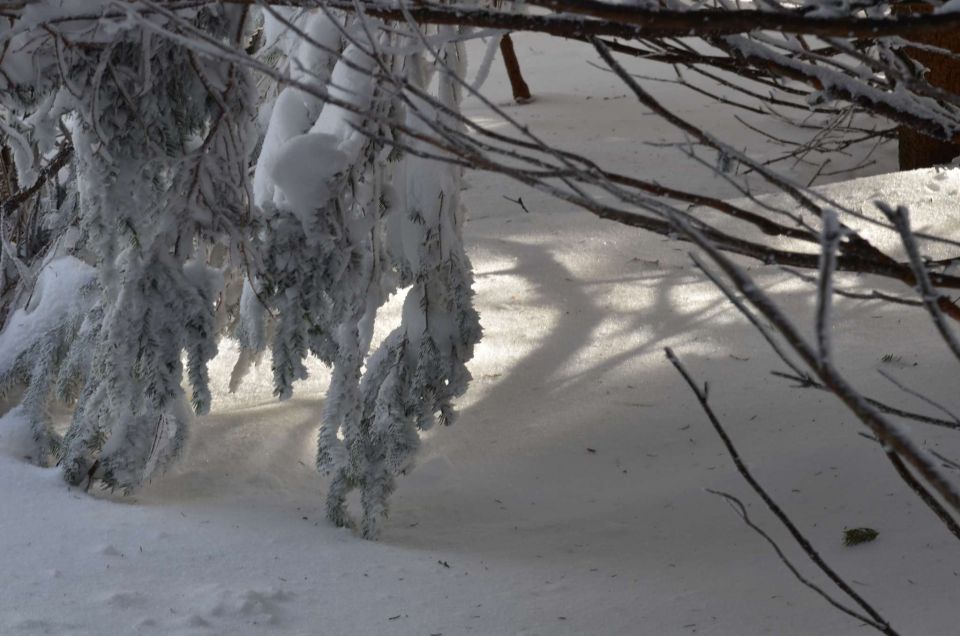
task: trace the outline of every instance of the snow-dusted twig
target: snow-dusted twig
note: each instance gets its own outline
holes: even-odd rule
[[[824,365],[831,363],[831,342],[829,330],[831,329],[831,312],[833,296],[833,276],[836,268],[837,248],[842,236],[839,223],[836,214],[833,210],[826,209],[821,217],[823,225],[821,237],[820,265],[816,299],[817,301],[815,327],[817,339],[817,350],[820,363]]]
[[[955,307],[949,300],[945,298],[934,288],[922,258],[915,238],[911,229],[908,209],[904,206],[893,207],[879,200],[876,204],[893,225],[899,234],[913,272],[920,296],[937,330],[956,358],[960,361],[960,341],[946,321],[943,312],[944,306]]]
[[[833,287],[833,294],[853,299],[864,300],[876,300],[914,307],[923,307],[923,301],[890,294],[875,289],[868,292],[858,292],[848,289],[840,288],[835,285]],[[783,266],[781,270],[805,282],[815,285],[818,283],[817,278],[806,274],[802,272],[789,267]]]
[[[954,421],[935,417],[898,408],[870,397],[864,396],[865,401],[882,413],[899,417],[920,423],[956,430],[960,430],[960,426]],[[799,388],[811,388],[831,392],[829,388],[823,384],[814,380],[808,376],[791,375],[783,372],[771,371],[771,375],[796,382]]]
[[[919,399],[943,413],[948,417],[952,419],[955,424],[960,428],[960,418],[949,409],[941,404],[917,391],[908,387],[891,374],[882,369],[877,369],[878,373],[902,391]]]
[[[795,373],[798,380],[802,385],[807,385],[815,382],[808,373],[802,370],[799,365],[795,363],[770,331],[722,279],[708,268],[701,258],[694,253],[689,253],[690,257],[694,263],[707,277],[745,317],[762,336],[781,360]]]
[[[960,525],[934,495],[915,477],[897,454],[889,449],[884,448],[883,452],[903,482],[907,484],[914,492],[934,513],[956,538],[960,540]],[[875,442],[875,438],[860,432],[860,435]],[[942,460],[943,458],[935,453],[932,453]]]
[[[694,263],[707,277],[747,319],[768,343],[779,358],[793,371],[793,375],[772,371],[773,375],[795,381],[799,387],[829,390],[793,361],[772,332],[746,305],[729,287],[726,282],[710,270],[696,254],[691,252],[690,256]],[[927,424],[953,429],[960,429],[960,422],[932,417],[898,408],[868,397],[866,401],[884,413]]]
[[[956,538],[960,540],[960,524],[926,487],[916,479],[902,460],[896,453],[885,449],[885,455],[894,467],[899,476],[934,513]]]
[[[940,453],[935,450],[931,450],[931,454],[932,454],[943,462],[947,466],[956,470],[960,471],[960,462],[951,459],[946,457]]]
[[[823,598],[831,605],[842,612],[860,620],[883,633],[897,633],[888,631],[889,627],[863,618],[859,613],[845,606],[803,575],[789,559],[772,537],[752,520],[748,514],[745,506],[739,498],[725,492],[707,488],[706,492],[724,499],[741,518],[745,524],[763,538],[773,549],[781,561],[799,582],[810,589]]]

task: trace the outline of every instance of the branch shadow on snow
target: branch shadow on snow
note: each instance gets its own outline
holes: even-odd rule
[[[448,550],[494,560],[533,562],[548,557],[567,564],[614,559],[620,568],[664,570],[665,553],[673,563],[693,557],[726,569],[758,544],[725,505],[703,492],[706,487],[726,489],[750,497],[681,378],[663,359],[663,346],[674,346],[697,378],[711,383],[711,398],[747,459],[779,497],[791,497],[800,520],[834,518],[834,527],[887,508],[894,493],[908,510],[915,502],[883,460],[879,448],[856,435],[862,427],[828,394],[794,388],[768,372],[786,368],[736,310],[688,263],[686,245],[662,241],[658,262],[641,272],[629,271],[634,244],[614,241],[604,261],[585,268],[577,259],[535,241],[481,239],[476,257],[479,304],[487,333],[474,365],[475,382],[455,429],[431,434],[425,441],[419,467],[400,482],[383,542],[424,551]],[[835,317],[837,349],[870,392],[889,396],[889,387],[871,371],[888,352],[882,341],[870,338],[878,329],[929,329],[923,313],[877,303],[838,299]],[[776,269],[742,261],[810,334],[813,320],[813,290]],[[485,292],[504,287],[504,277],[519,278],[529,292],[509,309],[515,318],[505,319],[485,304]],[[512,358],[490,354],[499,347],[523,349]],[[876,281],[876,287],[903,293],[895,283]],[[904,395],[901,404],[923,411],[924,407]],[[485,270],[487,259],[514,265]],[[633,547],[610,557],[610,544]],[[928,367],[907,380],[912,383],[936,369]],[[574,232],[556,244],[569,245],[582,233]],[[941,433],[924,429],[931,440]]]

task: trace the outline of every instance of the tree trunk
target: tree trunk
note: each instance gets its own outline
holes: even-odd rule
[[[523,78],[512,40],[509,34],[504,34],[500,43],[500,48],[505,64],[515,101],[520,104],[526,103],[533,100],[528,86]]]
[[[949,163],[960,154],[960,145],[938,140],[906,127],[901,126],[899,130],[899,161],[901,170],[909,170]],[[908,46],[904,51],[910,58],[928,68],[927,77],[929,83],[952,93],[960,95],[960,59],[952,58],[946,55]],[[960,32],[931,35],[918,40],[923,43],[950,50],[960,55]],[[898,8],[898,12],[906,14],[929,13],[933,10],[931,5],[909,3]]]

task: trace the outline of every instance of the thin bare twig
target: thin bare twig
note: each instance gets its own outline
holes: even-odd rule
[[[882,369],[877,369],[878,373],[902,391],[917,398],[948,416],[960,427],[960,418],[947,408],[934,400],[908,387],[897,379],[891,374]]]
[[[742,460],[738,450],[708,403],[707,395],[697,384],[670,347],[664,349],[667,358],[685,380],[697,399],[734,463],[737,470],[768,508],[784,526],[811,561],[841,590],[864,611],[866,615],[841,604],[818,588],[809,584],[791,567],[791,571],[803,582],[817,592],[832,605],[847,614],[870,625],[882,633],[892,635],[897,633],[883,617],[864,599],[826,562],[783,510],[772,498],[755,478]],[[778,548],[778,554],[783,558]]]

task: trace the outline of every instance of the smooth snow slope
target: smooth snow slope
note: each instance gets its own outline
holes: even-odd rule
[[[311,466],[326,374],[319,370],[288,403],[273,402],[266,363],[233,396],[225,390],[235,351],[226,343],[212,370],[219,387],[214,414],[196,423],[188,457],[169,475],[132,499],[92,496],[64,486],[56,470],[40,470],[17,459],[11,420],[0,420],[0,633],[4,635],[461,634],[863,634],[871,631],[839,613],[794,580],[772,552],[710,488],[735,493],[810,578],[827,587],[740,479],[701,412],[661,352],[672,345],[700,381],[710,381],[710,398],[752,469],[831,563],[904,634],[957,633],[960,546],[902,484],[853,419],[830,396],[796,389],[768,373],[780,367],[759,339],[690,266],[684,245],[607,223],[494,176],[473,173],[466,200],[472,214],[467,229],[485,335],[471,368],[475,377],[455,429],[432,431],[415,472],[401,481],[382,541],[369,543],[323,519],[323,483]],[[706,172],[684,168],[676,151],[639,143],[680,137],[637,111],[613,78],[588,65],[594,55],[585,47],[520,34],[515,40],[538,103],[509,110],[544,131],[549,140],[580,149],[610,166],[675,185],[698,179],[705,193],[734,194]],[[955,405],[956,362],[945,357],[927,320],[913,309],[842,300],[836,310],[838,358],[875,394],[901,399],[872,369],[879,366]],[[934,210],[930,221],[949,228],[959,179],[926,172],[837,186],[832,192],[858,206],[883,187]],[[813,313],[809,289],[780,272],[748,264],[764,284],[807,321]],[[660,86],[674,107],[702,122],[728,126],[733,118],[697,96]],[[956,459],[960,452],[952,435],[916,425],[917,438]],[[865,525],[880,531],[877,541],[852,549],[841,545],[842,530]],[[498,62],[489,89],[504,104],[509,96]],[[726,128],[741,143],[762,148],[762,139]],[[476,104],[471,110],[494,127],[501,123]],[[892,168],[889,148],[872,169]],[[522,196],[530,214],[502,198]]]

